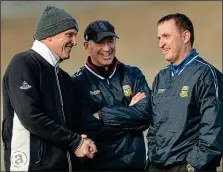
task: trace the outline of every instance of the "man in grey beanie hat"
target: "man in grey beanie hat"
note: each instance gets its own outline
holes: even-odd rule
[[[72,171],[71,159],[74,153],[77,157],[87,157],[92,159],[97,150],[93,141],[83,134],[81,135],[77,133],[73,122],[76,114],[74,107],[72,82],[69,74],[62,70],[59,66],[59,62],[70,57],[71,48],[77,45],[76,37],[78,30],[78,26],[76,20],[70,15],[63,10],[49,5],[44,11],[37,25],[35,36],[35,40],[31,49],[17,54],[13,57],[3,77],[3,114],[2,137],[4,148],[5,167],[6,171]]]

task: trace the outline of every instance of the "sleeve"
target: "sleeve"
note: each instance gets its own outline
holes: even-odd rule
[[[198,105],[200,109],[200,113],[202,114],[202,118],[200,122],[199,135],[196,145],[192,149],[188,154],[187,159],[186,157],[187,162],[191,164],[195,169],[202,169],[208,167],[217,167],[220,163],[222,155],[223,146],[222,141],[223,137],[222,116],[222,109],[223,97],[222,99],[223,92],[223,88],[222,75],[220,74],[217,75],[213,68],[210,70],[206,71],[198,81],[197,86],[197,94],[196,96],[198,101]]]
[[[130,106],[123,106],[112,105],[104,107],[99,111],[99,116],[101,121],[102,120],[106,125],[111,126],[122,129],[127,130],[143,131],[147,129],[149,126],[152,114],[151,99],[151,91],[143,74],[139,69],[138,74],[134,84],[133,85],[133,96],[139,92],[144,92],[146,95],[146,97],[135,104],[136,105]]]
[[[7,84],[8,94],[9,94],[11,103],[16,114],[19,120],[24,127],[33,134],[34,134],[44,139],[54,143],[56,145],[64,149],[69,150],[74,152],[81,140],[80,135],[73,133],[65,128],[63,126],[59,125],[46,114],[44,113],[43,104],[44,101],[42,100],[40,86],[39,87],[40,80],[39,76],[40,76],[39,70],[33,62],[28,58],[21,58],[13,63],[10,67],[8,72],[8,76],[6,80],[4,80],[6,86]]]
[[[72,75],[73,88],[73,92],[74,92],[73,96],[75,104],[75,111],[77,115],[73,117],[72,124],[73,125],[72,130],[77,131],[80,133],[84,133],[88,135],[88,137],[92,139],[93,140],[98,140],[101,138],[105,139],[108,138],[108,139],[112,136],[114,137],[122,135],[125,131],[119,129],[105,124],[100,120],[99,120],[93,116],[92,111],[98,112],[96,111],[94,105],[91,104],[93,103],[89,101],[88,96],[84,90],[85,90],[86,85],[85,85],[83,80],[79,79],[78,74],[79,73]],[[73,121],[77,121],[78,122],[74,125]]]

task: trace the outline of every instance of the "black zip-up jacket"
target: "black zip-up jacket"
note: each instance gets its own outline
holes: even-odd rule
[[[91,65],[88,62],[81,70],[73,75],[74,88],[77,92],[75,95],[79,105],[81,113],[80,117],[81,125],[81,133],[85,133],[94,141],[97,146],[98,150],[93,160],[83,159],[82,164],[82,169],[89,170],[140,170],[144,169],[146,158],[145,141],[144,143],[143,131],[148,129],[151,118],[151,111],[150,90],[143,74],[137,67],[126,65],[122,63],[116,63],[117,65],[112,68],[108,77],[104,76]],[[134,105],[133,106],[129,106],[131,98],[139,92],[145,92],[146,97]],[[99,120],[92,115],[97,112],[99,113]]]
[[[72,108],[74,105],[72,101],[71,92],[71,79],[69,75],[61,69],[53,66],[32,49],[15,55],[9,65],[4,75],[2,84],[3,88],[3,114],[2,137],[5,149],[4,151],[5,167],[7,171],[11,170],[16,171],[25,171],[42,170],[46,171],[51,170],[57,171],[68,170],[70,158],[67,152],[69,150],[73,154],[80,141],[80,135],[74,133],[67,129],[66,119],[69,122],[69,115],[74,115]]]
[[[214,168],[218,166],[222,157],[223,143],[222,123],[223,83],[223,74],[200,57],[196,55],[192,59],[178,76],[171,76],[171,70],[170,65],[159,72],[154,81],[152,91],[153,117],[147,137],[148,141],[148,162],[161,168],[180,164],[191,164],[196,169],[202,170]]]

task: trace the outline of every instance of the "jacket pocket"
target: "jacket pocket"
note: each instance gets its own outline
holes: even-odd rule
[[[42,163],[44,158],[45,152],[45,144],[44,144],[42,139],[39,139],[38,142],[38,161],[37,159],[36,163]]]
[[[6,150],[8,149],[7,140],[8,142],[9,133],[6,127],[6,120],[5,118],[2,122],[2,137],[3,145],[3,149]]]

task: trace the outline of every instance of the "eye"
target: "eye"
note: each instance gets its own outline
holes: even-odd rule
[[[65,34],[68,38],[71,38],[74,34],[70,32],[69,32]]]
[[[164,34],[163,37],[167,39],[168,37],[169,39],[169,35],[168,34]]]
[[[68,32],[67,37],[72,37],[72,35],[73,34],[69,33]]]
[[[115,41],[115,39],[112,39],[107,42],[111,43],[114,43]]]

